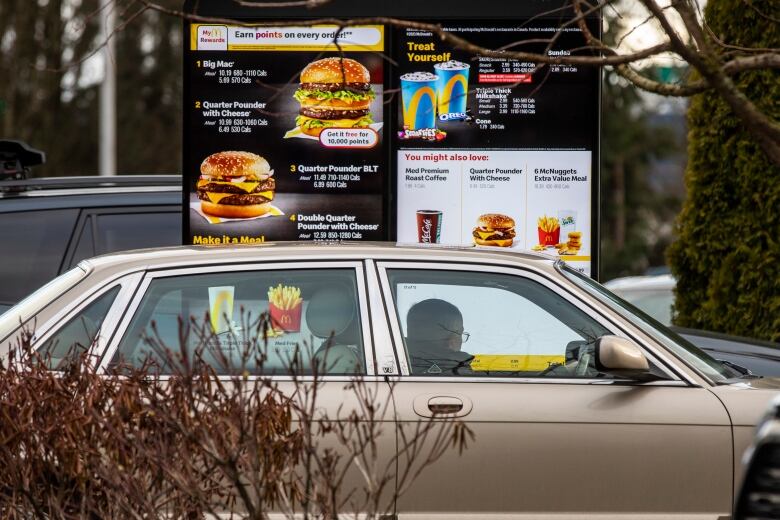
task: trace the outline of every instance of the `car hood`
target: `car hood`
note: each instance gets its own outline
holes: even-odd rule
[[[720,385],[710,389],[723,403],[729,412],[733,426],[755,426],[764,415],[772,398],[780,393],[780,378],[763,378],[757,379],[742,380],[731,384]]]

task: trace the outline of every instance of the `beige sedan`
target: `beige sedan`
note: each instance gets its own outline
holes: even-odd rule
[[[58,345],[91,344],[104,369],[118,362],[141,363],[150,353],[141,338],[154,322],[161,337],[176,345],[179,317],[211,314],[213,330],[229,333],[239,322],[238,309],[266,310],[284,333],[269,340],[267,361],[254,371],[285,381],[285,353],[303,338],[314,338],[313,357],[333,348],[321,398],[334,406],[342,402],[344,382],[359,375],[375,381],[396,380],[394,416],[404,422],[445,412],[460,416],[477,436],[465,454],[449,453],[413,483],[396,505],[399,518],[637,519],[724,519],[731,513],[742,453],[749,444],[754,427],[778,387],[773,379],[745,379],[642,315],[596,283],[558,261],[539,255],[498,252],[486,249],[422,248],[380,244],[338,245],[268,244],[258,247],[224,248],[173,248],[116,254],[88,260],[35,293],[0,318],[0,341],[4,349],[15,341],[21,322],[36,323],[35,346],[56,358],[65,355]],[[395,439],[388,435],[380,445],[390,455],[395,449]]]

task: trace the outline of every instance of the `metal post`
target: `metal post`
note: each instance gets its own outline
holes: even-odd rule
[[[99,155],[99,175],[104,176],[117,174],[116,167],[116,73],[113,31],[115,26],[115,0],[100,0],[100,17],[101,41],[106,42],[103,50],[104,62],[104,77],[100,90]]]

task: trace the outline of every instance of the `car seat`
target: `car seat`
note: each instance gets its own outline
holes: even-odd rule
[[[354,292],[341,284],[318,289],[310,298],[306,312],[306,323],[312,335],[324,340],[312,357],[312,367],[316,366],[319,372],[329,374],[351,374],[361,372],[363,364],[360,349],[360,330]]]

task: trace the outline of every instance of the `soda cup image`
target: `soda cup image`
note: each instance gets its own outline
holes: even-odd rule
[[[561,234],[565,234],[571,232],[575,232],[577,229],[577,212],[573,210],[559,210],[557,214],[558,214],[558,219],[560,223]]]
[[[427,72],[414,72],[405,74],[400,77],[401,87],[404,127],[410,130],[415,130],[427,128],[436,128],[436,87],[437,75]]]
[[[436,84],[437,106],[438,114],[465,113],[467,108],[468,82],[470,65],[455,60],[451,60],[443,63],[438,63],[433,66],[438,77]]]

